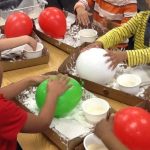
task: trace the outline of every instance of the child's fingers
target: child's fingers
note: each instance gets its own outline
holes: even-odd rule
[[[59,74],[58,77],[59,80],[62,81],[69,79],[68,78],[68,76],[67,75]]]
[[[50,77],[50,75],[38,75],[41,77],[46,80],[47,79],[51,78]]]
[[[59,82],[61,82],[61,84],[66,85],[68,83],[69,79],[68,75],[59,74],[58,77]]]
[[[113,61],[112,61],[109,66],[108,68],[112,70],[112,71],[116,68],[117,64]]]
[[[109,118],[109,120],[108,120],[110,124],[113,124],[114,120],[114,116],[112,114]]]
[[[73,86],[71,85],[66,85],[65,88],[65,90],[67,90]]]

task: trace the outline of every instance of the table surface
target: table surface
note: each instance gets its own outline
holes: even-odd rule
[[[49,62],[50,63],[46,64],[30,67],[16,70],[5,72],[4,71],[3,78],[3,82],[2,86],[5,86],[13,82],[17,81],[26,77],[31,76],[43,74],[47,72],[53,71],[57,71],[58,68],[62,63],[68,55],[68,54],[61,50],[55,47],[48,43],[44,42],[44,43],[47,48],[49,52],[50,57]],[[36,134],[26,134],[20,133],[18,136],[18,140],[24,150],[56,150],[59,149],[46,138],[41,134],[40,133]],[[114,100],[99,96],[107,100],[110,104],[115,110],[118,110],[127,106],[127,105],[121,103]]]

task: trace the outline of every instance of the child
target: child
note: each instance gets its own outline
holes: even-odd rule
[[[128,22],[117,28],[113,29],[101,37],[94,43],[90,45],[83,49],[88,49],[92,47],[100,47],[106,49],[111,48],[123,41],[124,39],[129,38],[132,36],[134,36],[134,50],[120,51],[111,51],[109,50],[107,54],[104,56],[108,57],[108,62],[111,62],[110,67],[110,68],[114,69],[118,64],[125,61],[129,66],[133,66],[137,65],[146,64],[150,63],[150,47],[149,49],[150,43],[150,11],[144,11],[139,13],[131,19]],[[149,0],[145,0],[148,5],[150,8],[150,2]]]
[[[47,88],[47,95],[45,103],[38,116],[36,116],[22,109],[13,102],[15,97],[21,92],[30,86],[35,86],[42,82],[43,80],[48,79],[48,76],[41,76],[29,77],[27,78],[2,88],[0,88],[0,149],[3,150],[16,150],[17,142],[17,134],[20,132],[29,133],[40,132],[44,130],[49,127],[50,124],[53,117],[58,96],[59,96],[69,88],[67,85],[68,80],[67,77],[63,76],[58,76],[58,78],[48,83]],[[33,47],[35,47],[35,41],[29,37],[25,36],[21,37],[20,37],[8,39],[3,39],[4,43],[5,42],[2,47],[0,43],[1,50],[5,50],[5,48],[7,49],[27,43],[28,43]],[[1,65],[0,68],[0,78],[2,73]],[[9,40],[9,42],[8,43],[5,41]]]
[[[98,25],[101,29],[105,29],[105,32],[117,26],[120,26],[121,24],[126,22],[132,17],[136,14],[137,10],[137,1],[135,0],[80,0],[75,4],[74,8],[77,14],[77,17],[80,24],[81,22],[84,26],[88,26],[89,22],[90,23],[89,19],[89,15],[91,15],[88,11],[91,9],[89,8],[93,8],[93,18],[94,24]]]
[[[118,139],[115,135],[113,131],[113,118],[112,115],[109,119],[109,120],[104,119],[99,122],[96,126],[95,129],[95,133],[104,143],[109,150],[128,150],[128,148],[123,145]]]

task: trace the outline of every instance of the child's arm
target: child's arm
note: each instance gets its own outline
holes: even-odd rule
[[[36,40],[29,36],[25,35],[25,36],[16,37],[12,38],[6,38],[0,39],[0,51],[1,51],[17,47],[25,44],[29,44],[33,49],[34,51],[36,48],[37,43]]]
[[[36,116],[30,113],[28,113],[27,121],[26,122],[22,130],[22,132],[40,132],[48,128],[52,120],[54,113],[57,100],[58,96],[59,96],[63,93],[69,88],[67,84],[68,80],[68,78],[66,77],[60,77],[60,78],[53,81],[48,82],[47,93],[46,101],[39,115],[40,116]]]
[[[128,38],[132,37],[137,32],[137,28],[139,24],[139,23],[142,19],[143,14],[141,13],[138,14],[132,18],[126,23],[123,24],[119,27],[113,29],[108,32],[104,35],[100,37],[95,41],[98,42],[102,43],[104,49],[112,48],[113,47],[122,42]]]
[[[109,61],[109,68],[114,69],[119,63],[126,62],[128,66],[134,66],[138,65],[149,64],[150,62],[150,49],[149,47],[147,48],[133,50],[119,51],[107,51],[107,55],[106,53],[105,56],[108,57],[107,62],[108,63]]]
[[[74,9],[76,11],[77,17],[79,23],[85,25],[83,26],[88,26],[88,25],[90,22],[89,16],[93,15],[87,11],[91,10],[90,9],[91,7],[92,9],[95,3],[95,1],[93,0],[87,0],[89,1],[85,0],[80,0],[75,4]]]
[[[7,86],[0,89],[0,93],[4,95],[3,96],[7,99],[12,99],[14,98],[24,90],[28,87],[31,86],[37,85],[43,81],[49,78],[49,76],[41,75],[43,76],[40,76],[30,77],[22,80],[15,83],[13,83]]]
[[[95,134],[102,140],[109,150],[128,150],[128,148],[121,143],[114,134],[113,131],[113,117],[110,117],[109,120],[104,119],[97,124],[95,130]]]

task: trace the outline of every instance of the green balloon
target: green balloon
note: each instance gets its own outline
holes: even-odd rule
[[[81,99],[82,95],[82,89],[81,85],[75,80],[76,79],[70,78],[70,81],[69,79],[68,85],[72,85],[71,86],[65,93],[62,94],[64,95],[59,96],[57,101],[55,113],[55,117],[59,118],[62,117],[66,116],[70,111],[74,109]],[[39,108],[40,109],[41,109],[45,102],[47,93],[47,88],[48,80],[46,80],[42,82],[37,88],[35,96],[37,105]]]

